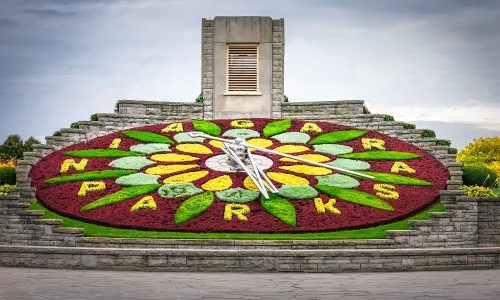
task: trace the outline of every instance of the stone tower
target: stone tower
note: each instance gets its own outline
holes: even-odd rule
[[[216,17],[212,20],[202,19],[202,90],[204,101],[204,119],[239,118],[261,117],[266,118],[281,118],[281,103],[283,99],[284,39],[284,19],[273,19],[269,17]]]

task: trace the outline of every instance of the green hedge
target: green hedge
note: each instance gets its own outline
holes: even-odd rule
[[[469,164],[463,166],[463,179],[464,185],[471,186],[475,185],[480,186],[490,187],[494,184],[497,177],[496,173],[489,169],[485,166],[481,164]]]
[[[14,185],[16,182],[16,169],[13,167],[0,167],[0,185],[8,184],[10,185]]]

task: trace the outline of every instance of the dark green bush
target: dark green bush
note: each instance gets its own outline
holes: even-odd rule
[[[93,121],[98,121],[98,115],[97,114],[93,114],[90,116],[90,120]]]
[[[435,132],[433,130],[425,129],[424,129],[421,134],[421,137],[424,138],[435,138],[436,136]]]
[[[13,185],[16,183],[16,169],[13,167],[0,167],[0,185],[6,184]]]
[[[283,102],[288,103],[289,101],[288,97],[285,95],[284,94]]]
[[[200,93],[196,99],[195,100],[196,102],[201,103],[202,103],[204,99],[203,97],[203,93],[201,91]]]
[[[116,101],[114,109],[114,113],[118,113],[119,111],[119,103],[117,102]]]
[[[59,131],[55,131],[53,134],[53,136],[62,136],[62,132],[58,130]]]
[[[414,124],[405,123],[403,126],[404,129],[415,129],[416,127],[416,125]]]
[[[452,148],[451,146],[448,150],[448,154],[456,154],[458,153],[458,149],[456,148]]]
[[[386,121],[395,121],[394,117],[390,115],[384,115],[384,116],[383,120]]]
[[[79,123],[77,122],[73,122],[72,124],[71,122],[70,128],[77,129],[79,129]]]
[[[471,186],[475,185],[489,187],[493,185],[496,181],[497,177],[496,173],[489,169],[485,165],[479,164],[468,164],[463,166],[463,179],[464,185]]]
[[[436,141],[436,144],[439,145],[445,146],[449,146],[451,145],[451,141],[447,140],[444,140],[440,139]]]
[[[363,106],[363,114],[371,114],[371,113],[367,107],[365,106]]]

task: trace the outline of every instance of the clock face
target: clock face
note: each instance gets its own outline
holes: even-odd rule
[[[151,230],[203,232],[306,232],[329,231],[367,227],[398,220],[416,213],[437,201],[440,190],[445,189],[448,173],[444,166],[429,153],[403,141],[374,131],[362,130],[330,123],[295,120],[246,119],[240,120],[191,121],[148,126],[117,132],[59,150],[45,157],[34,166],[31,173],[32,184],[36,189],[37,199],[47,208],[65,216],[107,226]],[[358,175],[328,168],[257,150],[252,152],[256,163],[278,189],[278,193],[269,193],[269,200],[262,195],[247,173],[236,170],[222,148],[224,143],[207,137],[191,137],[188,132],[202,132],[208,135],[227,139],[244,138],[248,144],[358,173]],[[365,179],[361,175],[368,175],[374,179]]]

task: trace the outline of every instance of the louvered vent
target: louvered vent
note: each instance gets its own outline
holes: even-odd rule
[[[258,92],[258,44],[229,44],[227,47],[227,63],[228,61],[227,70],[227,88],[228,92]]]

